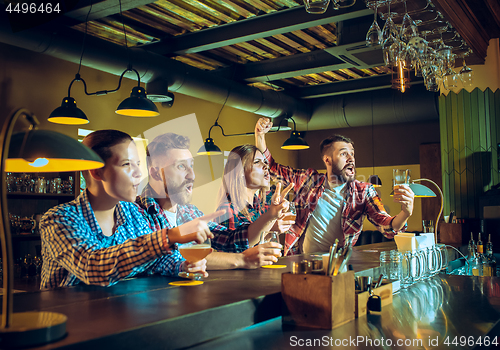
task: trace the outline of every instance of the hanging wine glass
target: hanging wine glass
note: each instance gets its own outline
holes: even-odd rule
[[[395,66],[397,65],[397,61],[398,45],[397,40],[394,36],[390,36],[385,40],[382,47],[383,51],[383,56],[385,65],[390,66]]]
[[[463,66],[461,70],[460,71],[460,78],[465,88],[472,86],[473,78],[474,73],[472,69],[466,65],[465,58],[465,56],[469,53],[466,53],[463,58]]]
[[[409,42],[411,38],[418,36],[418,31],[417,27],[415,23],[408,14],[406,4],[406,0],[404,0],[405,12],[401,26],[400,33],[400,38],[403,42],[407,43]]]
[[[442,81],[443,79],[443,87],[448,90],[452,90],[458,87],[458,80],[459,80],[458,76],[453,69],[449,68],[448,68],[443,76]]]
[[[374,20],[368,31],[366,35],[366,44],[367,46],[371,46],[380,45],[382,42],[382,32],[377,22],[377,16],[378,2],[374,0]]]

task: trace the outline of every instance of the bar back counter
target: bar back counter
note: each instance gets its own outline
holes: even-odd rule
[[[441,274],[394,294],[393,303],[384,307],[380,315],[366,315],[332,330],[281,327],[281,273],[291,271],[291,263],[299,257],[280,258],[279,264],[288,265],[282,269],[270,269],[211,271],[204,284],[196,286],[173,286],[168,283],[180,279],[155,276],[130,279],[110,287],[82,286],[45,291],[16,293],[14,300],[14,311],[51,311],[67,315],[67,337],[35,349],[173,349],[184,348],[207,349],[282,349],[302,347],[313,348],[405,349],[471,349],[480,346],[498,344],[500,335],[500,279],[495,277],[452,276]],[[394,243],[390,242],[356,247],[350,262],[357,273],[375,274],[379,263],[380,251],[394,249]]]

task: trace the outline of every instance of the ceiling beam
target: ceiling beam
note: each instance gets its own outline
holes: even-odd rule
[[[325,14],[317,15],[307,14],[303,6],[296,7],[265,15],[258,16],[191,33],[178,36],[142,46],[145,49],[159,54],[173,56],[204,51],[276,35],[346,20],[369,15],[373,15],[373,11],[367,8],[363,1],[358,1],[354,6],[337,10],[333,10],[331,5]]]
[[[298,88],[291,90],[289,94],[301,99],[309,99],[353,93],[387,88],[391,88],[392,84],[391,81],[392,77],[389,73],[385,75],[381,75],[356,79],[351,79],[332,83],[315,85]],[[424,80],[413,77],[409,85],[422,84]]]
[[[372,47],[366,47],[365,41],[320,50],[287,56],[278,58],[243,64],[216,70],[217,74],[221,74],[231,76],[236,80],[250,82],[264,82],[274,80],[285,79],[309,74],[313,74],[355,67],[359,69],[365,69],[384,65],[383,57],[380,46]]]

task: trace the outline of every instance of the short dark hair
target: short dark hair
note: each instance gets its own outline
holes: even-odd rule
[[[329,137],[323,140],[320,144],[320,151],[322,156],[329,150],[332,144],[336,142],[342,142],[349,143],[353,146],[354,146],[354,142],[349,138],[341,135],[336,134],[334,135]]]
[[[166,133],[156,136],[148,145],[146,150],[147,154],[147,162],[148,166],[152,166],[152,161],[154,158],[164,156],[168,150],[173,149],[189,149],[190,143],[190,139],[185,136],[173,133]]]
[[[120,143],[127,141],[133,141],[132,137],[126,133],[117,130],[109,129],[99,130],[93,132],[89,134],[83,139],[82,143],[86,146],[90,148],[95,152],[106,162],[112,155],[110,148]]]

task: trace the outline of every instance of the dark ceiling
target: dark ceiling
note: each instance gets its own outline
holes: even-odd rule
[[[373,20],[373,10],[367,7],[366,2],[359,0],[351,7],[334,10],[331,4],[325,14],[315,15],[306,13],[302,0],[201,0],[161,0],[153,2],[149,0],[110,0],[100,1],[80,0],[74,8],[63,16],[39,27],[40,30],[65,31],[67,35],[86,33],[91,36],[122,46],[137,48],[174,60],[234,82],[264,90],[272,90],[282,92],[294,99],[302,100],[391,87],[391,69],[384,66],[381,47],[365,47],[365,35]],[[489,39],[500,36],[500,6],[498,0],[431,0],[407,0],[407,9],[428,41],[437,43],[440,38],[459,56],[472,49],[472,53],[467,59],[468,64],[483,64]],[[393,21],[400,24],[404,11],[404,2],[392,0],[391,12],[397,14]],[[378,25],[383,26],[388,10],[386,1],[379,9]],[[420,78],[412,78],[413,83],[422,83]]]

